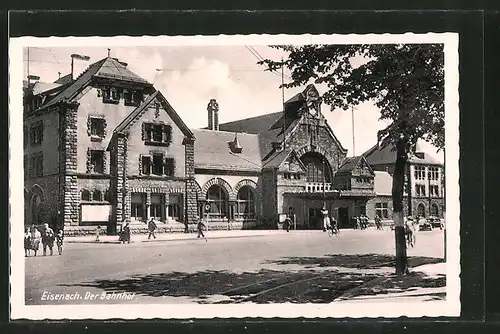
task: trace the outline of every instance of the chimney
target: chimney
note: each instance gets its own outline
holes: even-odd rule
[[[29,75],[28,78],[28,83],[30,84],[38,82],[40,79],[40,77],[35,75]]]
[[[215,99],[211,99],[207,107],[208,115],[208,129],[218,131],[219,129],[218,113],[219,107],[217,102]]]

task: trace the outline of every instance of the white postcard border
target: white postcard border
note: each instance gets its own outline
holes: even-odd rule
[[[9,150],[10,220],[10,268],[11,318],[39,320],[46,319],[150,319],[154,318],[175,319],[206,318],[249,318],[253,317],[270,318],[293,318],[297,317],[310,318],[345,317],[358,318],[385,317],[460,316],[460,251],[459,162],[459,78],[458,33],[438,33],[418,34],[408,33],[403,34],[331,35],[242,35],[197,36],[87,37],[50,37],[46,38],[26,37],[9,39],[9,126],[10,146]],[[411,43],[443,43],[445,47],[445,87],[446,153],[445,157],[446,193],[447,272],[446,301],[411,303],[336,302],[329,304],[245,304],[203,305],[196,304],[182,305],[161,304],[154,308],[152,304],[144,305],[71,305],[25,306],[25,284],[23,239],[24,203],[23,186],[23,121],[22,116],[23,46],[65,47],[134,46],[240,45],[307,44],[362,44]]]

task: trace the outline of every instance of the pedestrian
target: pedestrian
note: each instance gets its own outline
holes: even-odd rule
[[[131,236],[131,232],[129,224],[129,222],[126,222],[125,226],[123,228],[122,235],[122,241],[124,244],[126,243],[130,244]]]
[[[99,242],[100,240],[100,235],[101,227],[102,226],[98,225],[96,231],[96,240],[94,241]]]
[[[26,228],[24,236],[24,242],[25,256],[27,257],[31,248],[31,233],[29,228]]]
[[[328,211],[324,206],[321,212],[323,216],[322,218],[323,222],[323,232],[326,232],[328,230],[329,224],[329,220]]]
[[[200,236],[206,240],[207,241],[205,236],[203,232],[203,229],[207,227],[206,226],[203,222],[199,217],[197,217],[198,221],[197,227],[198,235],[197,233],[197,238],[200,238]]]
[[[54,241],[55,237],[54,232],[49,226],[47,223],[45,223],[43,232],[42,237],[43,251],[43,255],[46,256],[47,254],[47,247],[49,248],[51,257],[53,254],[53,249]]]
[[[148,241],[152,235],[154,239],[156,239],[155,232],[155,231],[157,228],[157,226],[153,218],[152,217],[148,224],[148,228],[149,232]]]
[[[41,234],[39,230],[34,226],[36,225],[32,225],[31,232],[31,248],[34,252],[34,256],[37,256],[37,253],[38,251],[41,238]]]
[[[56,238],[56,242],[58,250],[59,255],[62,255],[63,249],[63,243],[64,237],[63,230],[61,229],[59,229]]]
[[[291,224],[292,226],[292,222],[288,214],[285,219],[284,226],[286,231],[289,232],[290,230]]]

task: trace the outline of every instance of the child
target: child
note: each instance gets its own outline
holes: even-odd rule
[[[62,249],[64,236],[63,234],[63,230],[59,230],[57,235],[56,237],[56,241],[58,249],[59,256],[60,255],[62,255],[63,247]]]
[[[25,234],[24,237],[24,242],[25,256],[27,256],[29,255],[29,251],[32,247],[31,246],[31,233],[29,228],[26,228]]]

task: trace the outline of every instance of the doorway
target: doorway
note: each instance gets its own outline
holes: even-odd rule
[[[348,208],[346,207],[339,207],[338,210],[338,220],[339,228],[348,228],[349,226]]]
[[[321,208],[309,208],[309,215],[308,219],[309,225],[311,229],[321,229],[323,228],[322,223],[322,217]]]

